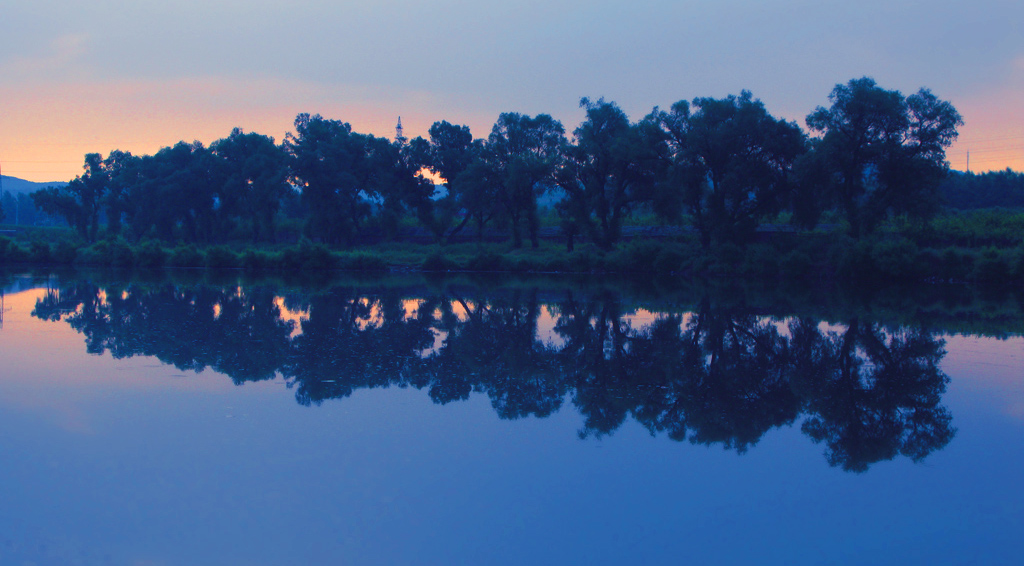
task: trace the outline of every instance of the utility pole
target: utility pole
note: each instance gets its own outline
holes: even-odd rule
[[[970,153],[968,149],[967,153],[966,168],[966,172],[969,173],[970,171],[970,167],[969,163]]]

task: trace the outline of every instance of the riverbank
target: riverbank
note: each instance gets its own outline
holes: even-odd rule
[[[0,236],[0,265],[107,266],[116,267],[238,269],[252,272],[345,271],[391,272],[414,271],[437,272],[463,272],[641,274],[688,278],[738,278],[767,281],[825,281],[865,285],[924,282],[965,282],[987,285],[1014,285],[1024,280],[1024,245],[969,245],[932,234],[929,239],[897,233],[882,233],[870,239],[854,240],[836,232],[775,233],[764,242],[743,246],[720,244],[704,248],[690,235],[661,239],[635,239],[607,252],[587,243],[570,252],[561,244],[543,241],[539,248],[515,248],[503,243],[463,243],[446,245],[406,243],[387,243],[350,249],[335,249],[305,240],[289,246],[167,245],[151,240],[135,244],[116,237],[85,246],[55,228],[19,240]]]

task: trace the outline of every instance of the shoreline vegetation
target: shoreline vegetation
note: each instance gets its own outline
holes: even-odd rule
[[[1011,208],[1024,201],[1024,175],[1011,172],[982,176],[951,174],[945,154],[963,121],[954,107],[923,88],[910,96],[882,88],[867,76],[834,86],[827,107],[817,107],[805,120],[808,129],[772,116],[752,93],[680,101],[634,122],[612,101],[581,99],[587,117],[571,134],[549,114],[502,113],[486,139],[474,139],[468,127],[435,121],[426,138],[405,139],[399,122],[394,140],[354,132],[348,123],[303,113],[283,141],[237,129],[210,145],[182,142],[145,157],[121,151],[85,155],[84,173],[66,185],[39,189],[28,198],[45,227],[0,227],[0,266],[18,264],[169,268],[241,269],[252,272],[371,271],[574,273],[646,273],[679,278],[738,278],[772,282],[837,283],[857,286],[928,282],[1008,286],[1024,281],[1024,212]],[[21,200],[4,216],[23,220]]]
[[[889,224],[866,238],[853,239],[839,225],[827,230],[801,231],[778,225],[776,230],[759,232],[756,241],[742,246],[730,242],[703,247],[697,234],[643,226],[636,236],[607,251],[588,243],[567,251],[561,239],[542,239],[538,247],[517,248],[507,242],[470,242],[435,244],[387,241],[341,249],[300,237],[295,244],[228,244],[202,245],[180,242],[173,246],[153,239],[132,243],[119,236],[85,244],[68,228],[24,228],[13,235],[0,235],[0,265],[136,268],[186,268],[229,269],[259,274],[329,271],[396,272],[496,272],[534,274],[644,274],[681,279],[715,279],[730,278],[783,283],[872,286],[914,283],[964,283],[1008,288],[1024,281],[1024,211],[986,210],[939,216],[926,223]]]

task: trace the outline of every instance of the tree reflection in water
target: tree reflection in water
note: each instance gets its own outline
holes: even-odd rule
[[[585,419],[580,437],[610,435],[631,417],[654,434],[745,453],[771,429],[800,421],[803,433],[825,447],[828,463],[850,471],[864,472],[871,464],[901,455],[918,461],[949,443],[955,433],[949,411],[940,403],[949,378],[939,370],[944,343],[921,329],[888,327],[855,316],[841,324],[826,324],[812,318],[774,318],[703,299],[695,312],[665,312],[635,329],[619,300],[609,294],[547,293],[542,303],[538,290],[421,292],[412,300],[408,291],[336,287],[319,293],[278,295],[274,288],[156,285],[98,286],[78,281],[50,291],[38,301],[33,316],[52,321],[64,320],[84,335],[89,353],[109,352],[115,359],[137,355],[153,356],[182,370],[215,369],[239,384],[283,376],[303,406],[345,397],[360,389],[396,386],[426,389],[432,400],[443,405],[483,393],[501,418],[544,417],[558,410],[568,398]],[[541,328],[541,312],[551,313],[552,328]],[[557,340],[544,342],[540,337],[547,331]]]

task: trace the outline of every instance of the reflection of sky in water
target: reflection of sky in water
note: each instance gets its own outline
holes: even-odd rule
[[[943,362],[943,369],[954,378],[951,386],[970,394],[980,404],[987,405],[992,411],[1024,421],[1024,337],[1011,337],[1004,340],[974,336],[949,336],[945,337],[947,354]]]
[[[216,371],[184,372],[145,357],[121,359],[85,354],[82,336],[66,325],[29,317],[40,290],[8,294],[0,346],[0,563],[195,564],[399,563],[450,564],[675,563],[683,555],[695,562],[761,564],[1012,563],[1024,549],[1018,535],[1024,525],[1022,401],[1022,340],[948,336],[943,367],[953,378],[943,401],[951,409],[958,434],[949,446],[917,465],[903,459],[879,463],[860,476],[831,468],[822,460],[822,446],[811,443],[795,426],[772,430],[746,454],[654,438],[632,421],[605,438],[576,439],[581,419],[568,405],[546,419],[500,420],[481,395],[439,407],[417,389],[364,389],[317,407],[300,407],[280,379],[237,386]],[[641,311],[627,317],[635,328],[650,322],[653,314]],[[555,318],[546,307],[539,316],[542,337]],[[296,322],[309,313],[288,313]]]

